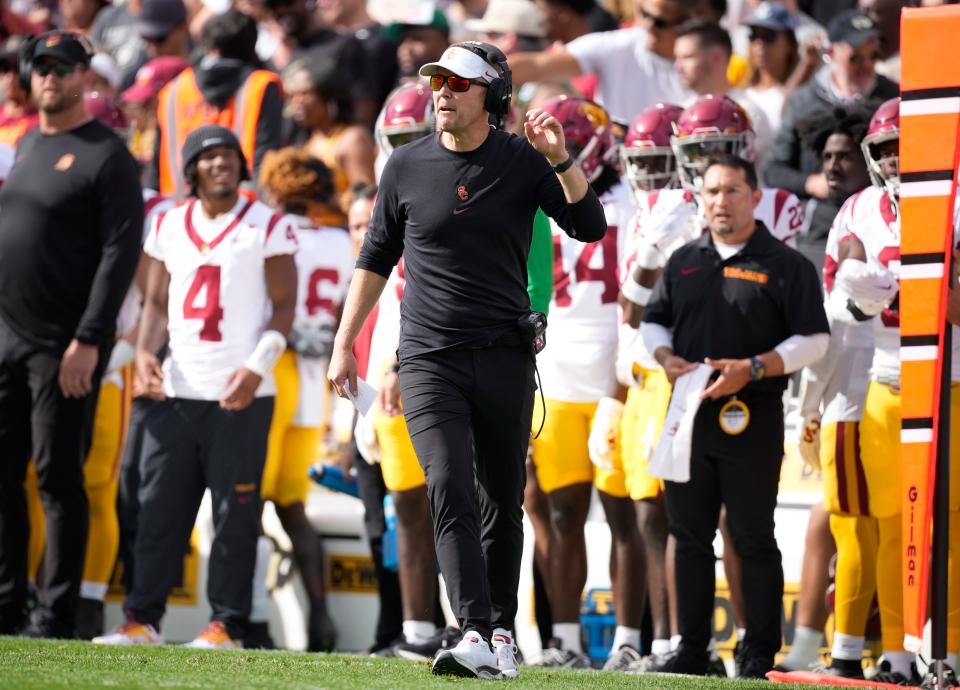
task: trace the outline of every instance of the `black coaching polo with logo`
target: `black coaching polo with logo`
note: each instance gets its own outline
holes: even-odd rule
[[[400,359],[445,349],[482,346],[515,328],[518,319],[530,310],[526,264],[531,242],[534,215],[539,205],[569,235],[587,243],[601,239],[607,230],[603,208],[592,189],[578,202],[570,205],[550,164],[523,138],[494,129],[476,150],[455,153],[441,145],[439,133],[399,147],[392,155],[383,173],[370,226],[356,266],[386,277],[403,254],[405,286],[401,308]]]
[[[725,260],[720,257],[709,232],[672,253],[644,312],[643,320],[671,329],[675,354],[691,362],[700,362],[707,358],[749,358],[769,351],[791,336],[829,332],[819,280],[813,264],[798,252],[774,238],[763,224],[757,220],[756,230],[742,250]],[[749,383],[746,389],[760,392],[782,392],[787,386],[787,375]]]

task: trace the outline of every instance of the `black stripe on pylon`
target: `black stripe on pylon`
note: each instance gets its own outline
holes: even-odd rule
[[[902,418],[902,429],[932,429],[933,425],[933,421],[932,417],[927,417],[923,418]]]
[[[945,255],[943,252],[933,252],[929,253],[924,253],[902,254],[900,258],[901,265],[910,265],[929,264],[944,263]]]
[[[901,347],[934,346],[939,344],[939,335],[909,335],[907,336],[901,336],[900,341]]]
[[[960,96],[960,87],[956,86],[950,87],[941,87],[907,90],[901,91],[901,99],[905,101],[922,100],[942,98],[956,97]]]
[[[931,170],[927,171],[900,172],[901,183],[921,182],[942,181],[948,181],[953,179],[953,172],[950,170]]]

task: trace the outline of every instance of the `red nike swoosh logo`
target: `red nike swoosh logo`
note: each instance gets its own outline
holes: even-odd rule
[[[469,207],[466,207],[462,208],[457,208],[453,210],[453,215],[459,215],[468,210],[469,210]]]
[[[697,266],[698,267],[693,267],[681,268],[680,272],[682,276],[686,276],[698,271],[703,267]]]

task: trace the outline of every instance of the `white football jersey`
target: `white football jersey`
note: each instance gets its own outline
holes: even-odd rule
[[[822,423],[859,421],[862,417],[870,369],[874,354],[874,325],[870,322],[850,322],[833,320],[827,310],[830,327],[830,341],[827,353],[818,361],[803,371],[800,401],[801,415],[821,414]],[[832,292],[839,263],[840,242],[850,235],[862,216],[861,204],[868,205],[873,194],[869,187],[847,199],[832,223],[827,239],[823,273],[824,288],[828,296]]]
[[[863,244],[866,252],[868,265],[878,270],[885,269],[899,279],[900,269],[900,220],[896,209],[889,196],[884,190],[871,186],[852,199],[851,210],[852,220],[848,231]],[[900,360],[899,306],[896,298],[895,302],[873,319],[875,346],[873,361],[870,374],[872,379],[899,380]]]
[[[193,200],[166,213],[156,229],[148,236],[145,249],[148,255],[163,263],[170,276],[168,308],[169,354],[164,364],[164,387],[166,396],[202,400],[220,400],[232,373],[243,365],[256,346],[271,312],[264,271],[265,260],[276,255],[294,254],[297,248],[296,227],[293,217],[277,215],[267,205],[241,198],[232,210],[215,219],[205,218],[199,203]],[[257,391],[257,396],[274,395],[275,389],[272,374],[267,374]]]
[[[607,231],[601,242],[585,243],[570,238],[551,220],[554,248],[554,290],[549,313],[546,349],[537,357],[545,397],[568,402],[594,402],[616,391],[614,368],[618,336],[619,312],[619,266],[625,251],[627,228],[633,209],[626,186],[620,183],[600,197],[607,220]]]
[[[294,328],[324,334],[331,343],[337,326],[339,311],[346,297],[354,267],[352,244],[346,231],[340,228],[322,227],[318,228],[305,216],[293,216],[298,247],[295,258],[298,276],[298,295]],[[325,409],[325,397],[327,393],[326,374],[328,359],[324,357],[308,357],[298,353],[297,360],[299,379],[299,398],[297,410],[293,423],[297,426],[313,427],[323,423]]]

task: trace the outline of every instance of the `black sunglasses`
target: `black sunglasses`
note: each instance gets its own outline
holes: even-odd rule
[[[641,8],[640,15],[642,20],[651,24],[656,30],[663,30],[671,28],[681,22],[672,22],[663,18],[652,14]]]
[[[8,61],[0,61],[0,74],[13,73],[17,73],[18,69],[16,61],[10,60]]]
[[[65,78],[74,72],[76,65],[68,65],[63,63],[47,62],[45,63],[38,63],[33,65],[32,71],[41,77],[45,77],[52,73],[59,78]]]
[[[764,43],[771,44],[775,42],[777,38],[777,32],[768,28],[756,27],[752,27],[749,32],[749,40],[751,43],[759,40]]]

